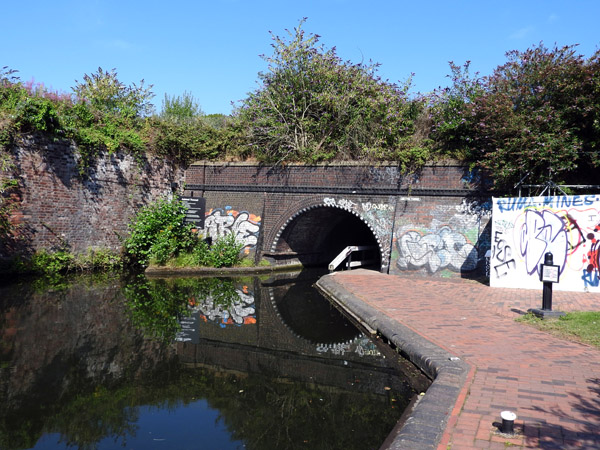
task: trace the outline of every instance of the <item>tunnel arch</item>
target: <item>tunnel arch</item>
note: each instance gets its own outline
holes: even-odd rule
[[[283,255],[287,254],[294,257],[306,267],[321,266],[327,266],[347,245],[371,245],[377,249],[373,254],[376,261],[373,268],[380,270],[385,266],[384,258],[385,250],[380,238],[370,223],[356,211],[341,206],[318,203],[301,208],[287,218],[277,229],[270,248],[270,253],[274,255]]]

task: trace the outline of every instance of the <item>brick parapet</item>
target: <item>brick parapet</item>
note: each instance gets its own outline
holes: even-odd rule
[[[420,190],[479,190],[480,179],[477,175],[469,171],[468,167],[455,163],[425,166],[418,174],[405,174],[397,164],[385,164],[373,165],[361,163],[315,164],[291,164],[272,167],[255,163],[225,163],[199,162],[190,166],[186,172],[186,186],[235,186],[320,187],[403,190],[413,189]]]

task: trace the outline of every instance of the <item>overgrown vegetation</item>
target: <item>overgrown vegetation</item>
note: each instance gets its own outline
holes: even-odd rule
[[[508,62],[500,66],[489,76],[469,76],[469,62],[462,67],[452,65],[453,85],[432,99],[433,126],[432,139],[440,152],[444,149],[455,150],[472,164],[489,171],[498,187],[509,188],[524,178],[530,184],[540,184],[550,181],[572,184],[597,184],[597,171],[600,153],[600,49],[587,60],[575,52],[576,46],[547,48],[541,44],[524,52],[512,51],[507,53]]]
[[[36,252],[28,257],[21,257],[10,262],[12,266],[13,271],[24,273],[30,273],[47,276],[54,276],[80,272],[101,272],[120,271],[123,267],[123,261],[121,255],[117,252],[107,249],[90,249],[87,253],[81,254],[74,254],[66,250],[51,251],[43,250]]]
[[[72,87],[73,94],[59,94],[19,80],[14,70],[4,67],[0,72],[0,147],[8,148],[22,133],[40,132],[51,136],[73,139],[82,152],[80,163],[84,169],[100,150],[112,151],[147,152],[175,159],[184,164],[197,159],[253,159],[270,165],[292,161],[311,163],[337,160],[394,161],[406,171],[415,171],[428,161],[455,158],[487,171],[500,189],[511,188],[519,179],[535,185],[550,181],[583,184],[596,184],[595,174],[600,154],[600,50],[587,59],[577,54],[575,46],[547,48],[541,44],[525,51],[509,51],[506,63],[497,67],[491,75],[469,74],[469,61],[462,66],[451,63],[451,86],[426,95],[410,95],[410,78],[404,83],[394,84],[377,76],[378,64],[372,62],[355,64],[338,58],[335,48],[327,49],[320,44],[318,36],[304,32],[302,20],[285,38],[273,35],[272,54],[262,56],[268,64],[268,72],[258,74],[259,87],[248,95],[230,117],[219,115],[204,115],[197,100],[188,91],[178,96],[165,96],[160,114],[155,114],[150,103],[153,95],[150,87],[143,84],[127,86],[118,80],[116,71],[99,69]]]
[[[527,314],[516,320],[518,321],[533,326],[538,329],[552,334],[559,337],[584,343],[595,346],[600,348],[600,312],[570,312],[556,319],[541,319],[532,314]]]
[[[263,56],[268,63],[269,72],[258,74],[262,85],[246,99],[237,113],[242,129],[248,140],[247,154],[267,163],[277,163],[283,161],[299,161],[312,162],[336,160],[396,160],[405,168],[422,165],[430,157],[427,140],[417,130],[424,103],[421,99],[409,99],[410,80],[400,86],[381,79],[377,74],[378,63],[353,64],[338,57],[334,48],[327,50],[318,44],[318,36],[304,34],[303,22],[285,39],[273,35],[273,56]]]
[[[133,267],[142,268],[147,267],[150,263],[164,265],[170,261],[178,258],[182,259],[190,266],[231,267],[240,261],[240,253],[244,244],[237,241],[235,235],[231,233],[217,239],[210,245],[203,237],[198,234],[192,224],[185,224],[186,207],[179,199],[159,199],[140,210],[130,225],[130,235],[124,242],[124,251],[126,264]]]

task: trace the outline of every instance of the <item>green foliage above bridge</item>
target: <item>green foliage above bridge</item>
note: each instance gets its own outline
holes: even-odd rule
[[[304,33],[304,20],[285,37],[273,36],[272,55],[262,56],[268,64],[268,72],[258,74],[260,86],[248,95],[230,117],[203,115],[198,101],[189,94],[165,98],[161,115],[154,114],[151,107],[152,86],[121,84],[115,71],[98,70],[73,87],[73,94],[56,94],[39,85],[21,82],[11,68],[0,69],[0,148],[9,148],[24,133],[38,133],[74,140],[80,147],[82,172],[99,150],[126,151],[141,155],[147,152],[174,158],[183,164],[196,160],[256,160],[266,163],[360,160],[365,161],[395,161],[403,170],[415,171],[428,161],[453,158],[490,172],[498,188],[511,187],[525,176],[528,183],[542,183],[549,180],[574,184],[597,184],[595,172],[600,156],[600,50],[587,59],[576,53],[575,46],[548,49],[542,45],[523,51],[508,51],[506,63],[487,76],[469,75],[469,61],[462,66],[450,63],[452,86],[426,95],[409,95],[410,79],[399,85],[379,78],[376,63],[355,64],[338,58],[335,48],[327,49],[319,44],[319,36]]]
[[[267,162],[292,161],[362,160],[397,160],[404,164],[412,164],[415,157],[421,165],[429,157],[426,140],[417,138],[416,123],[423,110],[423,100],[411,100],[408,95],[410,80],[401,86],[382,80],[377,74],[377,64],[353,64],[338,57],[335,48],[327,50],[318,44],[318,36],[305,34],[302,21],[289,35],[287,39],[273,36],[273,55],[262,57],[269,63],[268,72],[258,74],[262,85],[249,95],[237,112],[243,132],[248,140],[248,153],[259,160]]]

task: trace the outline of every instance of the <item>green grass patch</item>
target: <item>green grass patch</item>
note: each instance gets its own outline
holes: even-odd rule
[[[565,315],[555,319],[541,319],[530,313],[518,318],[517,322],[528,324],[540,330],[548,332],[558,337],[588,344],[600,348],[600,312],[570,312]]]

